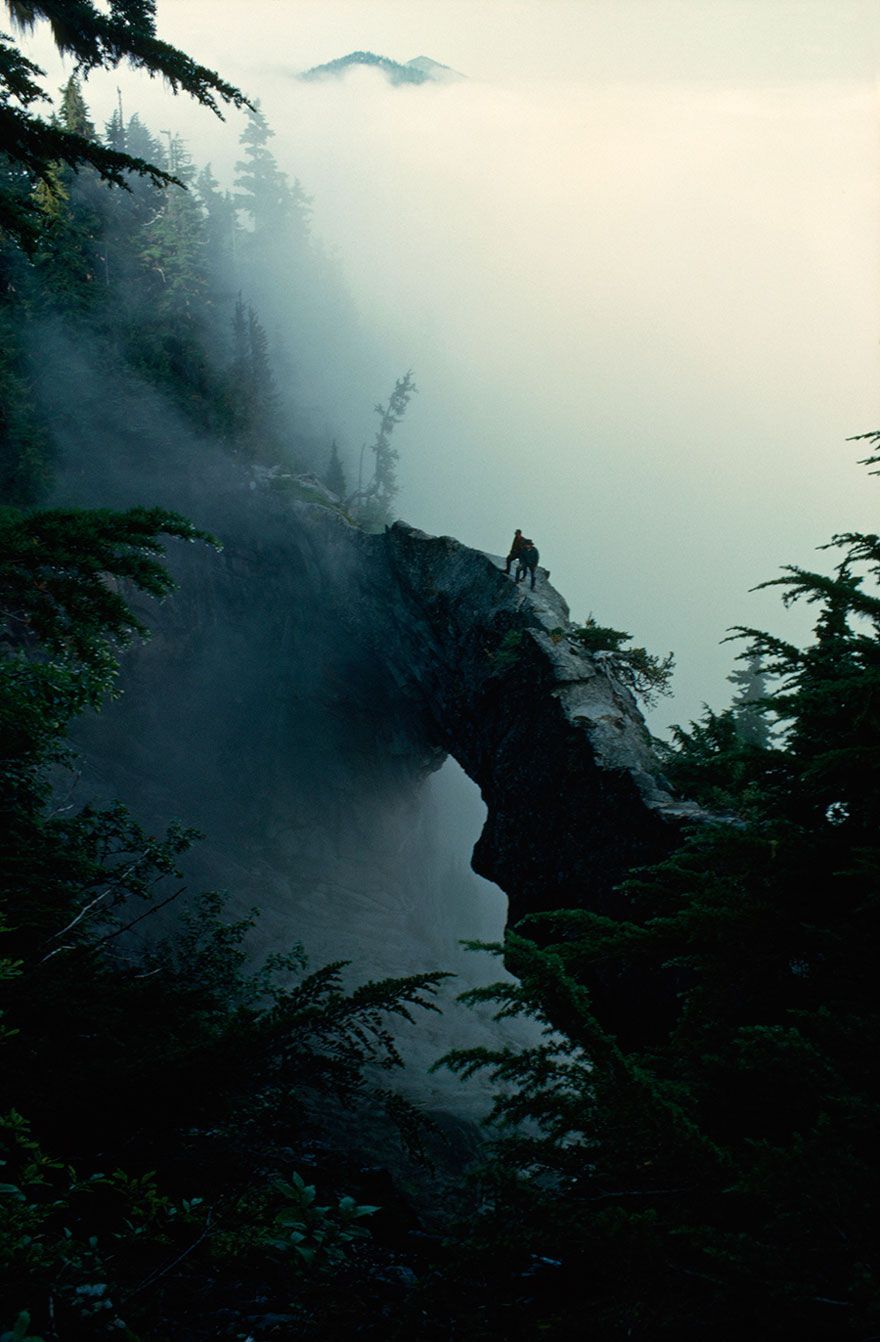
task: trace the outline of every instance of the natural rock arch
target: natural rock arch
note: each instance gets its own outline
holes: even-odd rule
[[[433,744],[452,755],[480,788],[489,814],[474,853],[474,870],[499,884],[510,900],[511,920],[540,909],[584,905],[613,915],[619,908],[614,889],[631,867],[659,859],[679,840],[683,823],[700,818],[699,808],[673,797],[661,776],[647,729],[631,692],[613,679],[606,667],[566,637],[569,609],[541,569],[535,593],[505,577],[497,560],[447,537],[432,537],[398,522],[380,538],[365,538],[374,550],[373,564],[383,572],[388,620],[382,634],[383,656]]]
[[[388,913],[375,932],[375,965],[404,956],[404,942],[386,948],[389,930],[414,926],[419,915],[402,877],[396,884],[392,868],[410,825],[420,824],[415,803],[420,780],[450,753],[480,788],[489,812],[472,864],[509,896],[511,921],[543,908],[582,905],[613,915],[621,906],[613,889],[630,868],[667,853],[695,808],[673,799],[659,778],[651,742],[632,695],[564,636],[569,610],[541,572],[534,596],[505,577],[496,560],[447,537],[430,537],[400,522],[380,535],[366,535],[326,503],[309,503],[261,479],[249,490],[240,470],[214,479],[208,499],[174,481],[174,503],[222,538],[224,551],[178,546],[170,553],[180,589],[165,606],[141,612],[155,637],[127,656],[122,677],[124,696],[81,729],[86,784],[102,796],[121,795],[150,828],[178,816],[207,834],[194,859],[192,882],[230,888],[241,906],[262,905],[266,934],[290,924],[323,955],[343,936],[342,954],[352,954],[357,937],[370,936],[370,902]],[[348,904],[365,910],[356,930]]]

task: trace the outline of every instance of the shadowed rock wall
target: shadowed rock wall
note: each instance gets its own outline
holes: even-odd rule
[[[429,722],[430,740],[452,754],[479,785],[488,808],[488,819],[474,854],[475,869],[500,885],[510,897],[511,919],[545,908],[583,905],[613,915],[619,903],[612,891],[631,866],[657,859],[676,842],[682,821],[700,816],[696,807],[673,799],[664,786],[645,725],[631,691],[616,682],[602,661],[581,650],[565,633],[570,629],[568,607],[540,569],[535,592],[505,576],[499,561],[448,538],[434,538],[398,522],[385,536],[385,549],[399,592],[387,656]]]
[[[185,861],[189,887],[230,890],[234,913],[261,908],[255,947],[275,950],[301,939],[315,962],[351,958],[361,978],[451,967],[461,976],[446,995],[499,976],[498,962],[461,953],[457,938],[496,939],[501,931],[498,903],[490,910],[478,880],[449,861],[454,848],[426,781],[449,753],[480,787],[489,813],[474,855],[474,868],[508,893],[512,920],[530,911],[575,903],[615,913],[614,885],[630,866],[667,852],[689,807],[675,804],[658,781],[648,735],[631,695],[565,637],[568,609],[541,572],[535,594],[514,585],[491,556],[399,524],[377,537],[359,531],[307,480],[285,480],[227,462],[196,471],[189,451],[179,469],[148,487],[132,472],[66,493],[66,502],[120,505],[146,500],[175,507],[218,536],[224,549],[172,543],[168,558],[180,588],[167,602],[138,610],[155,635],[124,657],[121,697],[78,729],[87,798],[122,797],[151,831],[178,817],[206,834]],[[507,1027],[451,1007],[443,1018],[421,1025],[414,1060],[420,1068],[450,1046],[496,1043]],[[416,1083],[420,1100],[466,1108],[458,1082],[442,1077]]]
[[[583,905],[613,914],[619,905],[613,889],[631,866],[655,859],[673,845],[683,820],[700,814],[665,791],[646,728],[632,694],[567,637],[568,609],[541,569],[535,593],[505,577],[499,561],[446,537],[430,537],[400,522],[380,536],[365,535],[332,507],[302,501],[308,485],[254,480],[230,468],[222,490],[213,489],[213,516],[199,516],[224,542],[222,553],[175,543],[169,555],[180,589],[164,606],[140,612],[156,632],[150,642],[125,658],[124,698],[81,729],[92,782],[136,800],[139,812],[156,821],[179,814],[206,831],[217,884],[240,886],[243,867],[273,888],[268,908],[283,907],[291,879],[316,922],[338,929],[339,911],[325,889],[327,868],[355,901],[378,898],[365,874],[383,870],[386,884],[411,842],[419,850],[418,794],[421,781],[451,753],[480,788],[489,813],[474,854],[474,867],[509,896],[512,919],[548,907]]]

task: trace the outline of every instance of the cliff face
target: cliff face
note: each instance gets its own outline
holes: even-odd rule
[[[495,939],[505,915],[500,895],[468,871],[445,831],[451,824],[434,773],[449,753],[481,789],[489,813],[474,853],[474,868],[508,894],[512,920],[539,908],[581,904],[614,913],[613,886],[629,866],[667,851],[688,808],[677,806],[658,783],[648,735],[631,695],[565,637],[568,609],[541,571],[534,595],[504,575],[499,561],[448,538],[433,538],[399,523],[383,535],[368,537],[322,501],[314,482],[280,480],[229,465],[209,479],[178,474],[156,501],[171,504],[220,537],[223,551],[174,543],[168,556],[180,588],[164,605],[140,611],[155,635],[124,658],[122,696],[80,729],[86,795],[123,798],[151,830],[178,816],[207,836],[186,860],[190,887],[231,890],[234,910],[262,909],[257,935],[268,949],[303,940],[314,961],[351,957],[362,977],[413,972],[441,966],[461,974],[450,993],[497,976],[497,964],[460,952],[458,938]],[[457,1035],[454,1013],[421,1033],[422,1061],[496,1026],[472,1017]],[[120,505],[146,496],[138,481],[101,500]],[[428,1097],[443,1104],[445,1081],[438,1079]]]
[[[697,815],[695,808],[672,799],[662,783],[645,724],[630,691],[615,681],[606,666],[570,640],[569,609],[540,569],[535,592],[505,576],[499,560],[467,548],[450,538],[433,538],[398,522],[384,538],[384,550],[396,583],[396,601],[389,623],[394,641],[386,645],[389,664],[429,721],[430,740],[452,754],[480,786],[489,815],[474,855],[474,868],[500,885],[508,895],[512,920],[538,909],[582,905],[609,913],[615,912],[614,886],[632,865],[656,859],[673,844],[683,819]]]
[[[503,575],[501,560],[399,523],[380,536],[366,536],[331,507],[303,500],[311,486],[263,481],[247,491],[243,477],[232,472],[209,524],[225,542],[222,553],[176,545],[170,557],[180,589],[164,607],[143,612],[155,636],[126,659],[123,699],[82,730],[92,775],[155,816],[185,815],[228,851],[217,867],[224,886],[245,851],[251,866],[285,868],[316,890],[328,860],[351,868],[345,883],[354,889],[362,879],[365,857],[400,806],[401,835],[391,846],[406,847],[421,782],[450,753],[478,785],[489,812],[472,864],[508,894],[512,920],[541,908],[582,905],[614,913],[613,888],[629,867],[665,853],[693,808],[673,800],[663,786],[644,723],[631,693],[567,636],[568,609],[541,569],[535,592]]]

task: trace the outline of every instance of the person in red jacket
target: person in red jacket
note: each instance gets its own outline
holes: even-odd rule
[[[520,555],[526,543],[521,530],[517,528],[505,563],[505,573],[509,575],[511,565]]]

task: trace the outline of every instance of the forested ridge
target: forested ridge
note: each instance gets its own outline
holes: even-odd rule
[[[27,251],[8,233],[3,244],[2,347],[0,374],[4,390],[0,445],[4,499],[31,505],[47,495],[56,461],[58,426],[71,411],[55,391],[51,370],[40,363],[39,346],[57,331],[94,349],[101,375],[98,394],[112,396],[114,381],[125,372],[162,391],[204,437],[246,460],[301,469],[326,466],[329,447],[310,438],[291,391],[280,393],[276,368],[293,353],[274,351],[256,302],[267,295],[266,252],[283,255],[292,286],[322,266],[309,234],[309,201],[299,184],[290,185],[267,148],[272,132],[257,108],[249,112],[233,191],[221,190],[209,168],[197,169],[179,136],[155,137],[138,116],[116,111],[101,136],[92,123],[78,77],[71,77],[64,89],[55,118],[64,132],[157,166],[173,180],[162,182],[132,172],[115,188],[90,163],[74,168],[54,160],[40,181],[7,159],[5,193],[31,206]]]
[[[318,471],[352,517],[372,529],[388,518],[396,491],[392,437],[415,386],[407,373],[381,406],[368,476],[355,490],[337,448],[313,433],[295,379],[277,371],[297,350],[273,345],[279,314],[260,262],[268,250],[343,317],[345,303],[309,230],[309,197],[278,168],[260,107],[251,99],[234,190],[226,191],[173,134],[162,140],[122,108],[99,133],[74,75],[49,123],[35,120],[39,72],[3,39],[0,180],[0,525],[3,904],[0,910],[0,1337],[25,1338],[518,1338],[869,1339],[880,1335],[877,1225],[878,1015],[875,984],[880,864],[880,537],[856,532],[832,537],[815,569],[793,565],[768,582],[815,611],[813,635],[802,647],[759,629],[739,629],[733,704],[677,731],[662,760],[672,786],[716,815],[658,867],[633,872],[622,889],[620,919],[564,909],[523,920],[497,948],[516,978],[470,995],[546,1027],[539,1045],[455,1052],[437,1065],[492,1076],[498,1089],[491,1144],[464,1183],[460,1205],[426,1175],[420,1205],[406,1204],[389,1176],[368,1178],[355,1155],[319,1133],[322,1107],[349,1108],[422,1158],[433,1137],[393,1091],[397,1026],[417,1029],[443,971],[347,987],[342,965],[309,966],[306,947],[285,946],[254,968],[245,949],[253,919],[231,919],[220,895],[182,889],[178,860],[198,836],[171,816],[166,834],[146,834],[120,802],[101,808],[79,804],[69,728],[114,693],[120,655],[148,633],[132,599],[168,595],[165,542],[212,546],[216,539],[168,509],[90,510],[45,507],[77,407],[52,360],[58,337],[85,342],[107,376],[81,395],[111,396],[128,375],[161,392],[215,449],[246,465]],[[131,59],[204,101],[247,102],[239,91],[157,40],[150,0],[114,0],[106,13],[87,4],[7,4],[16,22],[50,19],[58,42],[88,68]],[[865,434],[866,470],[877,471],[880,434]],[[141,942],[128,935],[153,919],[162,932]]]
[[[430,74],[413,63],[403,64],[381,55],[366,51],[358,51],[302,72],[298,77],[304,80],[313,80],[340,76],[353,66],[365,66],[380,70],[392,84],[420,84],[431,78]]]

